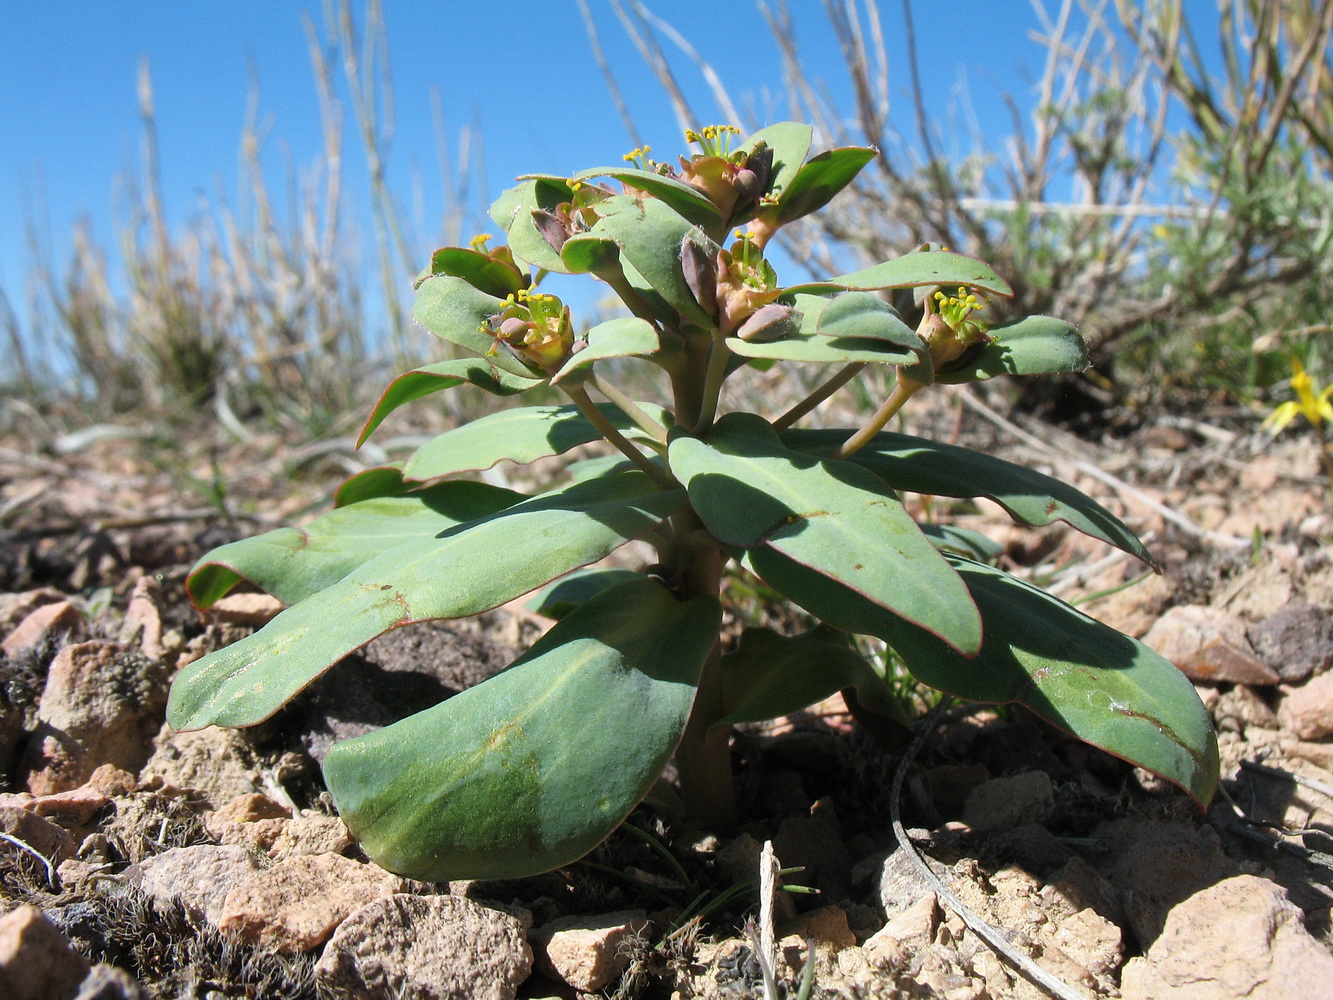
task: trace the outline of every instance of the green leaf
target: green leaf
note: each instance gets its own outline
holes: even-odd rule
[[[387,630],[420,621],[463,617],[493,608],[603,556],[652,529],[684,501],[682,490],[662,491],[642,473],[632,472],[583,482],[527,500],[494,515],[380,554],[329,587],[286,609],[260,631],[185,667],[172,686],[167,717],[174,729],[192,729],[210,725],[249,726],[264,720],[335,662]]]
[[[1188,679],[1171,663],[1141,643],[1085,615],[1037,588],[983,564],[953,559],[975,599],[985,622],[985,639],[978,657],[965,661],[934,637],[904,622],[884,636],[918,680],[967,700],[990,702],[1019,702],[1060,728],[1083,740],[1177,783],[1202,805],[1207,805],[1217,786],[1219,763],[1217,742],[1207,713]]]
[[[456,481],[405,494],[375,498],[336,508],[301,528],[285,527],[218,547],[200,559],[187,579],[187,588],[196,606],[207,609],[243,578],[250,581],[286,604],[295,604],[343,579],[348,573],[391,549],[430,541],[443,532],[510,507],[528,497],[520,493],[478,482]]]
[[[344,481],[337,489],[334,496],[334,507],[343,507],[365,500],[394,496],[409,491],[415,485],[403,479],[402,470],[404,463],[400,461],[384,466],[371,467],[353,475]]]
[[[324,774],[338,810],[355,838],[378,865],[400,874],[427,881],[524,877],[574,862],[607,837],[648,792],[675,749],[688,718],[701,668],[718,634],[721,607],[713,596],[680,603],[658,582],[642,577],[608,590],[568,615],[507,670],[439,705],[379,731],[334,746],[324,762]]]
[[[524,179],[516,186],[504,192],[491,206],[490,213],[493,220],[506,232],[509,247],[515,258],[540,269],[562,273],[569,273],[561,257],[544,238],[533,222],[532,213],[537,210],[554,211],[560,204],[570,202],[574,195],[567,179],[547,176],[533,176]]]
[[[720,225],[723,221],[718,210],[711,200],[695,187],[671,177],[637,168],[609,167],[584,170],[575,175],[576,180],[602,176],[607,176],[655,197],[689,222],[704,229],[709,229]]]
[[[1001,505],[1018,523],[1040,527],[1061,519],[1075,529],[1125,551],[1152,565],[1157,565],[1137,536],[1117,517],[1077,489],[1057,479],[987,454],[910,435],[882,431],[847,459],[872,471],[893,489],[927,495],[966,498],[984,496]],[[793,429],[781,435],[784,445],[819,456],[834,451],[849,435],[849,431]]]
[[[816,282],[789,287],[787,293],[828,294],[835,291],[853,289],[873,291],[877,289],[934,285],[951,286],[965,285],[1005,297],[1013,296],[1012,288],[984,261],[949,251],[929,250],[911,252],[891,260],[821,282]]]
[[[551,380],[555,385],[575,371],[587,367],[596,361],[619,357],[648,357],[657,353],[661,347],[659,336],[653,325],[638,317],[621,317],[594,326],[588,331],[584,348],[571,356]]]
[[[571,404],[563,406],[541,406],[508,409],[484,416],[435,437],[420,447],[408,460],[403,473],[409,479],[424,481],[461,472],[489,469],[502,459],[524,464],[565,452],[576,446],[602,439],[601,433]],[[637,433],[637,427],[612,403],[600,403],[597,408],[619,429]],[[650,413],[662,416],[661,408],[644,403]]]
[[[700,245],[711,258],[715,256],[719,247],[701,231],[666,205],[653,199],[640,200],[626,196],[614,196],[597,204],[597,211],[601,217],[591,232],[612,238],[620,248],[623,257],[661,297],[664,302],[686,319],[705,327],[712,327],[713,320],[697,303],[684,277],[680,258],[682,242],[689,239]]]
[[[514,395],[545,383],[545,378],[535,379],[530,375],[516,375],[498,368],[490,360],[482,358],[461,358],[441,362],[413,370],[395,378],[385,390],[366,423],[357,441],[358,447],[363,444],[388,415],[399,407],[428,395],[466,383],[474,385],[498,396]]]
[[[774,150],[773,173],[769,189],[771,194],[780,196],[796,177],[807,157],[813,140],[813,128],[810,124],[794,122],[779,122],[753,133],[739,148],[751,154],[761,141]]]
[[[435,251],[432,257],[430,275],[450,275],[462,278],[482,292],[502,299],[524,287],[524,277],[515,267],[504,261],[496,260],[485,254],[471,249],[456,247],[447,247]]]
[[[925,344],[888,304],[870,293],[850,292],[832,299],[814,295],[799,294],[778,300],[799,310],[801,317],[798,331],[780,340],[768,342],[745,341],[734,337],[725,339],[727,347],[740,357],[806,362],[865,362],[897,365],[915,363],[927,354]]]
[[[876,157],[876,149],[865,147],[843,147],[825,151],[812,158],[803,166],[778,198],[778,218],[783,225],[819,210],[826,205],[833,197],[850,183],[865,165]]]
[[[823,625],[795,637],[785,637],[767,628],[746,628],[735,650],[721,658],[724,716],[716,725],[727,726],[764,721],[789,715],[849,687],[865,693],[862,699],[878,706],[888,704],[901,720],[902,712],[869,662],[857,652],[846,634]]]
[[[982,562],[986,562],[998,559],[1004,553],[1004,547],[980,532],[946,524],[919,524],[921,530],[937,548],[946,553],[959,555]]]
[[[640,578],[643,574],[624,568],[585,568],[576,570],[550,584],[525,604],[526,608],[534,613],[555,619],[562,618],[575,608],[584,604],[609,587]]]
[[[981,622],[963,583],[903,509],[895,494],[877,477],[851,462],[818,459],[785,448],[767,422],[752,414],[730,413],[718,420],[705,440],[680,435],[669,444],[668,461],[673,474],[686,486],[692,506],[710,533],[721,543],[752,549],[773,549],[939,635],[964,653],[975,651],[981,640]],[[818,616],[819,612],[774,583],[774,587]]]
[[[591,272],[598,273],[605,269],[613,266],[619,259],[619,249],[614,241],[592,232],[574,234],[565,243],[561,249],[561,257],[569,273],[578,274]]]
[[[1031,316],[1015,322],[994,327],[989,332],[993,339],[974,353],[970,351],[962,357],[959,366],[936,374],[935,380],[941,383],[954,384],[982,380],[1005,374],[1028,375],[1086,370],[1090,363],[1085,342],[1071,324],[1047,316]]]
[[[530,368],[503,347],[497,348],[496,340],[482,328],[490,316],[501,311],[503,304],[501,300],[478,290],[462,278],[446,275],[427,278],[418,289],[412,316],[430,333],[484,357],[491,366],[528,379],[543,379],[545,374]]]

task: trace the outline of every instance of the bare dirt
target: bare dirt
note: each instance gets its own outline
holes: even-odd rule
[[[777,893],[777,975],[792,996],[813,951],[816,996],[1002,998],[1046,995],[1015,972],[915,870],[890,831],[890,784],[901,759],[858,730],[838,699],[736,737],[734,752],[745,822],[731,839],[670,825],[645,808],[583,863],[529,880],[427,886],[403,881],[368,864],[334,817],[318,768],[329,743],[430,705],[502,668],[542,627],[517,606],[467,622],[426,624],[384,636],[330,672],[276,718],[252,730],[173,734],[162,722],[167,684],[180,665],[245,634],[272,612],[256,594],[201,618],[181,585],[192,560],[219,542],[310,516],[346,470],[335,453],[299,466],[276,438],[233,453],[186,442],[165,458],[143,441],[103,440],[62,456],[0,441],[0,995],[20,997],[582,996],[735,998],[764,995],[755,944],[742,929],[757,912],[761,844],[771,841],[780,865],[805,867],[785,880],[819,893]],[[1159,421],[1122,440],[1095,444],[1028,423],[1032,439],[968,414],[962,441],[1071,479],[1130,522],[1164,564],[1160,576],[1062,527],[1015,529],[995,507],[933,502],[928,515],[980,529],[1006,546],[1008,565],[1161,650],[1192,675],[1221,735],[1224,791],[1204,814],[1178,789],[1071,739],[1020,710],[957,705],[941,715],[904,782],[902,819],[948,889],[1047,972],[1084,997],[1191,998],[1333,996],[1333,871],[1326,851],[1333,842],[1333,521],[1312,440],[1268,441],[1244,422]],[[432,958],[424,939],[454,941]]]

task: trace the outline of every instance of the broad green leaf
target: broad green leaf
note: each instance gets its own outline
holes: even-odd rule
[[[537,596],[526,602],[525,607],[532,612],[555,619],[562,618],[575,608],[586,603],[598,594],[612,586],[640,578],[643,574],[624,568],[585,568],[576,570],[543,588]]]
[[[659,336],[653,325],[638,317],[620,317],[594,326],[588,331],[584,348],[572,355],[551,380],[555,385],[575,371],[586,367],[597,361],[620,357],[648,357],[657,353],[661,347]]]
[[[825,151],[810,159],[800,170],[782,192],[778,199],[780,223],[785,224],[819,210],[852,181],[864,166],[876,157],[876,149],[865,147],[843,147]]]
[[[218,547],[200,559],[187,579],[187,589],[197,607],[208,608],[242,579],[247,579],[286,604],[295,604],[338,582],[353,570],[391,549],[426,542],[461,524],[485,517],[528,498],[523,494],[483,483],[459,481],[441,484],[411,493],[368,499],[329,511],[302,528],[285,527]]]
[[[877,289],[933,285],[952,286],[963,285],[1006,297],[1013,296],[1012,288],[989,265],[980,260],[950,251],[931,250],[911,252],[882,263],[821,282],[814,282],[788,288],[787,293],[827,294],[840,290],[855,289],[872,291]]]
[[[953,525],[924,523],[919,525],[923,533],[941,551],[984,562],[998,559],[1004,552],[1003,546],[979,532]]]
[[[740,148],[751,154],[761,141],[774,150],[773,172],[769,193],[780,196],[793,181],[808,156],[813,138],[813,128],[810,124],[794,122],[779,122],[753,133]]]
[[[638,190],[649,193],[691,223],[705,229],[711,229],[721,224],[723,220],[717,208],[709,198],[696,188],[675,178],[642,169],[618,167],[584,169],[575,175],[575,180],[601,176],[610,177]]]
[[[1047,316],[1032,316],[1015,322],[994,327],[989,332],[993,339],[974,353],[970,352],[964,355],[959,366],[937,374],[934,381],[951,384],[978,381],[1005,374],[1028,375],[1086,370],[1090,363],[1085,342],[1071,324]]]
[[[1204,806],[1217,788],[1219,761],[1216,739],[1207,712],[1188,680],[1175,666],[1148,647],[1087,616],[1032,585],[981,564],[955,558],[955,564],[973,594],[985,622],[985,640],[977,657],[965,661],[933,636],[902,622],[885,637],[918,680],[967,700],[999,703],[1017,701],[1072,735],[1177,783]]]
[[[450,275],[462,278],[482,292],[502,299],[524,287],[524,277],[515,267],[504,261],[497,260],[475,250],[458,247],[447,247],[435,251],[432,257],[430,275]],[[424,278],[415,283],[418,287]]]
[[[1135,535],[1123,522],[1081,491],[1057,479],[987,454],[910,435],[882,431],[847,459],[872,471],[894,489],[928,495],[962,498],[984,496],[1001,505],[1018,523],[1040,527],[1061,519],[1077,530],[1132,554],[1150,565],[1156,565],[1151,555]],[[820,455],[831,453],[848,435],[848,431],[793,429],[782,434],[784,444],[799,451]]]
[[[798,331],[782,339],[769,342],[751,342],[732,337],[725,341],[729,349],[740,357],[805,362],[864,362],[900,365],[918,362],[927,352],[924,343],[898,316],[891,306],[870,293],[850,292],[832,299],[804,293],[780,299],[800,311],[801,319]]]
[[[903,509],[895,494],[882,480],[851,462],[817,458],[785,448],[768,423],[753,414],[731,413],[719,419],[704,440],[682,435],[671,441],[667,456],[672,473],[686,486],[692,506],[710,533],[721,543],[750,549],[771,548],[939,635],[964,653],[975,651],[981,640],[981,622],[961,580]]]
[[[523,179],[518,185],[504,192],[492,205],[490,211],[491,218],[506,232],[509,247],[515,258],[538,268],[559,273],[568,273],[559,253],[555,251],[538,230],[533,221],[532,213],[537,210],[553,211],[562,203],[570,202],[574,195],[566,179],[547,176],[532,176]]]
[[[408,479],[423,481],[462,472],[488,469],[503,459],[523,464],[563,453],[576,446],[601,439],[601,434],[581,414],[575,405],[512,408],[487,415],[436,436],[419,448],[409,459],[403,473]],[[614,426],[635,436],[638,427],[612,403],[601,403],[598,408]],[[643,404],[652,416],[663,417],[662,408]]]
[[[406,876],[429,881],[524,877],[574,862],[607,837],[651,789],[679,741],[692,705],[701,668],[717,636],[721,615],[717,598],[705,596],[681,603],[657,581],[642,577],[605,592],[569,614],[508,669],[432,708],[381,730],[334,746],[324,761],[324,776],[341,816],[366,853],[380,866]]]
[[[682,243],[688,238],[702,246],[710,257],[715,256],[718,248],[702,231],[664,204],[654,199],[639,200],[628,196],[613,196],[598,204],[597,210],[601,218],[591,232],[612,238],[620,248],[623,258],[661,296],[665,303],[686,319],[706,327],[713,325],[711,318],[697,303],[685,279],[680,259]]]
[[[716,725],[727,726],[763,721],[789,715],[824,699],[845,688],[857,689],[861,701],[887,709],[903,722],[907,721],[876,671],[849,641],[847,634],[822,625],[795,637],[786,637],[766,628],[745,629],[735,650],[721,658],[724,716]]]
[[[613,266],[619,260],[619,249],[614,241],[597,234],[590,232],[572,235],[565,243],[559,252],[568,272],[578,274],[592,272],[596,273]]]
[[[428,395],[463,384],[469,383],[498,396],[514,395],[545,383],[545,378],[533,378],[531,374],[518,375],[502,370],[486,358],[461,358],[437,363],[408,372],[395,378],[385,390],[366,423],[358,439],[357,446],[363,444],[388,415],[399,407]]]
[[[543,379],[545,374],[527,366],[482,329],[491,315],[501,312],[503,301],[478,290],[462,278],[448,275],[430,277],[418,288],[412,316],[430,333],[485,357],[491,366],[528,379]]]
[[[642,473],[634,472],[583,482],[531,499],[496,514],[382,554],[358,567],[337,583],[288,608],[257,633],[188,665],[173,682],[167,718],[176,729],[194,729],[209,725],[249,726],[264,720],[332,664],[385,631],[419,621],[465,617],[498,606],[576,568],[599,560],[619,546],[649,531],[684,501],[682,490],[662,491]]]
[[[415,485],[406,481],[401,473],[404,463],[400,461],[384,466],[371,467],[351,476],[340,485],[334,495],[334,507],[344,507],[365,500],[394,496],[407,492]]]

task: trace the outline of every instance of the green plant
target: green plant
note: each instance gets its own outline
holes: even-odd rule
[[[985,562],[967,534],[912,521],[898,491],[994,499],[1025,525],[1060,521],[1150,561],[1129,528],[1072,486],[986,455],[882,429],[900,405],[932,384],[1078,369],[1087,364],[1081,340],[1069,324],[1040,315],[989,328],[976,317],[984,296],[1008,295],[1010,286],[981,261],[933,247],[828,280],[783,287],[762,250],[779,228],[823,207],[875,154],[852,146],[810,156],[812,128],[785,122],[762,130],[732,150],[730,127],[686,134],[703,149],[674,170],[635,150],[630,165],[590,169],[573,177],[529,176],[492,206],[508,246],[440,249],[418,282],[414,317],[432,333],[475,354],[417,369],[393,381],[367,421],[363,441],[396,406],[465,383],[504,397],[549,384],[565,392],[569,405],[506,409],[437,436],[399,467],[370,470],[343,485],[333,510],[301,529],[287,528],[222,547],[204,557],[187,582],[196,605],[207,607],[245,577],[291,606],[258,633],[186,667],[173,684],[168,718],[175,728],[254,725],[271,715],[330,665],[383,632],[413,622],[478,614],[555,581],[542,603],[559,621],[507,670],[431,709],[331,749],[323,770],[342,817],[370,855],[387,868],[424,879],[523,875],[569,863],[597,845],[644,797],[674,753],[686,814],[721,829],[736,821],[728,742],[733,725],[785,715],[844,688],[867,717],[906,721],[886,681],[850,640],[857,633],[885,640],[920,681],[969,700],[1022,703],[1069,732],[1175,781],[1202,803],[1215,789],[1219,757],[1207,716],[1188,681],[1156,653]],[[721,646],[719,589],[731,560],[821,622],[796,637],[748,627],[731,650]],[[800,363],[842,365],[804,400],[778,416],[722,411],[723,387],[738,369]],[[460,477],[502,461],[531,462],[602,438],[616,449],[604,459],[571,464],[570,481],[532,497]],[[799,419],[871,364],[896,368],[896,388],[857,431],[798,428]],[[592,274],[614,290],[630,313],[576,335],[568,306],[534,286],[545,271]],[[657,368],[670,394],[669,407],[632,401],[605,376],[611,359]],[[658,562],[643,572],[587,568],[634,538],[651,542]],[[913,329],[881,291],[920,315]]]

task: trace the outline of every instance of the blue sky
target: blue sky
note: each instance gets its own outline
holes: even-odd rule
[[[320,159],[319,108],[302,12],[320,28],[324,15],[319,2],[238,0],[222,5],[179,0],[113,0],[102,4],[0,0],[0,283],[18,308],[30,263],[25,228],[34,222],[58,264],[68,255],[74,221],[87,217],[99,242],[113,245],[123,213],[123,177],[136,175],[141,153],[135,74],[141,57],[148,60],[154,86],[164,196],[170,224],[181,227],[205,200],[238,203],[245,186],[240,176],[239,145],[252,83],[257,83],[266,168],[277,193],[292,169],[298,177]],[[476,125],[484,141],[487,188],[492,198],[519,172],[563,173],[615,161],[633,145],[596,66],[576,0],[500,0],[485,4],[452,0],[386,0],[385,13],[394,87],[395,133],[387,165],[388,182],[410,218],[418,189],[428,229],[439,216],[437,147],[431,102],[432,88],[440,93],[446,133]],[[999,94],[1011,90],[1024,103],[1045,51],[1026,37],[1037,21],[1026,3],[1000,18],[995,1],[957,0],[946,5],[916,1],[927,103],[942,116],[955,106],[964,85],[983,128],[1009,129]],[[649,0],[720,72],[736,96],[784,111],[779,54],[756,4]],[[606,0],[588,0],[627,101],[657,157],[684,148],[671,109]],[[820,3],[792,4],[797,36],[806,66],[841,99],[848,93],[841,57]],[[900,5],[881,4],[893,60],[889,75],[896,113],[910,114],[909,78],[899,42]],[[348,111],[346,146],[348,203],[365,220],[365,172]],[[668,42],[682,84],[704,123],[720,120],[700,76]]]

